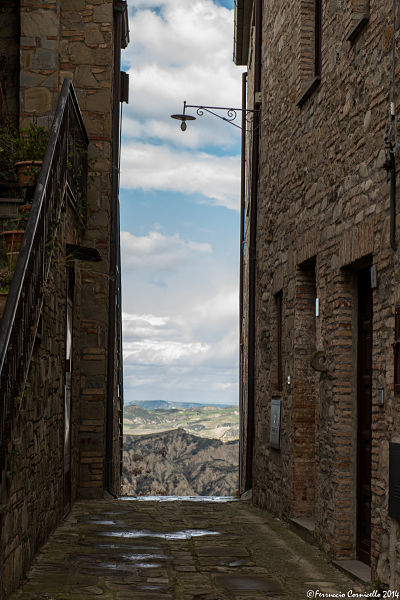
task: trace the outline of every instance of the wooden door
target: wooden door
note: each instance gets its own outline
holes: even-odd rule
[[[371,530],[371,446],[372,438],[371,433],[372,411],[372,342],[373,320],[373,302],[369,268],[359,271],[358,278],[358,350],[357,354],[358,370],[358,496],[357,534],[358,548],[358,559],[366,563],[370,564]]]

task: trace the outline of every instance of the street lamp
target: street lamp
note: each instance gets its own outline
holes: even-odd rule
[[[250,109],[236,108],[222,107],[198,105],[189,105],[184,100],[183,113],[171,115],[171,118],[181,121],[181,130],[184,131],[187,129],[186,121],[195,120],[196,117],[186,114],[186,108],[196,108],[197,116],[203,116],[205,112],[211,114],[240,129],[243,128],[234,122],[237,117],[237,113],[240,112],[244,113],[247,122],[251,122],[253,113],[259,113],[259,109]],[[213,111],[224,111],[227,115],[225,116]]]

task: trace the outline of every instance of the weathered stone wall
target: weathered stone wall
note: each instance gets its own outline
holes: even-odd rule
[[[101,263],[75,262],[74,327],[73,346],[71,457],[71,502],[77,497],[102,497],[105,485],[107,378],[109,330],[108,298],[110,277],[109,270],[111,205],[118,200],[112,197],[112,149],[114,62],[114,2],[110,0],[20,0],[20,36],[16,43],[21,49],[19,100],[20,123],[24,125],[33,120],[46,127],[51,124],[63,80],[67,77],[73,80],[89,137],[89,169],[87,203],[87,227],[82,238],[81,224],[76,221],[72,207],[67,206],[56,239],[56,258],[51,275],[51,283],[45,291],[45,304],[26,393],[18,407],[12,438],[8,491],[0,508],[1,542],[0,553],[4,560],[0,596],[13,588],[27,568],[34,554],[67,509],[68,500],[64,483],[64,406],[66,307],[66,243],[75,243],[97,249],[101,256]],[[119,493],[119,429],[117,418],[111,427],[114,441],[112,480],[111,484],[115,493]],[[119,414],[118,388],[115,377],[114,416]]]
[[[299,82],[304,81],[304,61],[299,10],[305,11],[307,3],[282,0],[269,4],[263,15],[262,90],[262,111],[257,248],[256,414],[253,489],[255,501],[286,517],[305,516],[315,518],[315,535],[321,547],[334,556],[356,558],[357,432],[357,310],[356,273],[362,266],[376,264],[378,277],[377,288],[373,291],[372,540],[371,560],[372,574],[393,588],[400,585],[400,524],[388,517],[388,442],[400,440],[400,408],[393,387],[394,306],[400,301],[400,266],[397,251],[391,249],[389,237],[389,190],[384,169],[384,138],[387,133],[391,83],[392,3],[388,0],[370,0],[368,23],[350,43],[347,38],[361,2],[323,1],[322,60],[322,81],[299,108]],[[269,447],[270,400],[275,392],[274,294],[283,290],[283,378],[280,452]],[[315,291],[320,303],[320,317],[313,317],[304,295],[304,264],[315,264]],[[309,367],[313,349],[326,353],[326,368],[316,372]],[[384,407],[377,406],[377,387],[384,387]],[[313,454],[315,470],[311,468]]]
[[[88,221],[84,244],[95,248],[101,253],[102,261],[82,270],[82,283],[84,288],[80,322],[82,350],[81,398],[79,447],[80,451],[80,495],[86,497],[99,497],[103,494],[105,473],[105,447],[107,383],[109,254],[110,248],[110,222],[112,195],[112,128],[114,53],[113,0],[68,0],[43,2],[23,0],[21,8],[21,42],[22,54],[21,77],[21,121],[35,117],[40,124],[53,112],[64,77],[72,79],[90,141],[89,148]],[[118,474],[118,442],[115,446],[115,470]],[[115,492],[119,492],[119,478],[114,482]]]
[[[20,117],[23,125],[34,118],[39,125],[50,127],[57,104],[59,92],[59,47],[60,25],[60,9],[58,0],[47,0],[43,2],[39,0],[20,0],[20,39],[21,59],[20,70]]]
[[[63,516],[68,507],[65,503],[64,476],[64,400],[66,333],[66,276],[67,270],[66,243],[78,243],[78,222],[73,208],[65,203],[57,230],[54,246],[54,257],[49,281],[44,290],[44,304],[25,392],[15,400],[15,413],[12,440],[9,446],[7,472],[7,491],[3,493],[0,511],[0,554],[2,556],[0,598],[6,598],[26,571],[34,555]],[[79,421],[80,390],[75,385],[72,392],[71,413],[71,500],[75,500],[78,484],[78,459],[77,444]],[[75,317],[72,361],[74,374],[79,379],[80,364],[79,339],[79,321]],[[74,314],[78,316],[81,300],[81,279],[79,263],[75,263],[75,275]]]
[[[81,421],[79,442],[81,459],[81,470],[79,492],[82,497],[97,497],[103,494],[105,471],[105,448],[107,381],[108,309],[109,260],[112,166],[112,144],[113,38],[113,0],[96,0],[90,3],[85,0],[62,0],[61,6],[60,81],[65,77],[71,78],[75,87],[90,141],[89,156],[88,226],[85,236],[85,243],[98,249],[102,258],[102,262],[83,270],[84,301],[82,305],[82,339]]]

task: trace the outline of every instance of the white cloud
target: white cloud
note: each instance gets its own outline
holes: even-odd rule
[[[179,125],[170,121],[170,114],[182,112],[184,99],[190,104],[221,106],[239,106],[241,101],[241,68],[235,66],[232,59],[233,11],[218,5],[209,0],[179,1],[137,3],[131,19],[132,42],[124,53],[124,61],[129,69],[131,86],[130,95],[130,104],[124,108],[124,115],[127,121],[141,121],[143,127],[134,129],[128,125],[124,130],[124,136],[134,135],[146,140],[153,136],[178,146],[197,147],[205,144],[232,148],[238,144],[239,130],[213,117],[207,116],[189,127],[184,136],[178,129]],[[160,7],[157,13],[148,8]],[[195,115],[195,109],[187,109],[190,113]]]
[[[203,64],[208,69],[218,68],[224,62],[233,69],[232,55],[233,43],[233,11],[220,6],[209,0],[183,0],[174,2],[157,2],[159,10],[149,10],[154,7],[138,2],[132,7],[130,23],[132,42],[124,53],[124,60],[136,68],[143,64],[152,64],[174,66],[186,65],[199,66]]]
[[[239,211],[240,175],[240,158],[236,156],[217,156],[203,152],[177,151],[164,146],[155,146],[138,142],[125,145],[122,155],[121,172],[121,185],[125,188],[132,189],[139,188],[145,190],[167,190],[190,194],[200,194],[208,198],[210,203]]]
[[[124,66],[130,73],[130,104],[124,108],[121,184],[122,188],[175,192],[188,197],[186,207],[191,201],[221,206],[238,212],[240,191],[240,130],[212,116],[197,116],[194,108],[186,110],[198,118],[182,134],[179,122],[170,119],[170,114],[182,112],[183,103],[222,106],[241,106],[241,70],[232,62],[233,12],[210,0],[136,0],[130,7],[131,43],[123,54]],[[205,208],[217,216],[215,222],[211,219],[207,241],[212,240],[213,248],[208,244],[195,242],[186,234],[171,234],[170,221],[157,213],[151,222],[158,221],[162,224],[142,236],[143,229],[122,232],[123,277],[125,381],[126,399],[165,399],[178,401],[235,402],[237,386],[238,322],[236,256],[230,256],[227,244],[224,255],[215,256],[223,245],[215,233],[222,225],[220,220],[223,212]],[[184,226],[178,216],[173,232]],[[232,239],[221,229],[221,238]],[[133,201],[128,210],[135,210]]]
[[[207,365],[212,368],[235,366],[238,346],[237,331],[237,290],[222,290],[205,302],[200,299],[189,306],[180,305],[180,312],[172,316],[123,312],[124,352],[126,364],[143,364],[156,366],[162,364],[181,366],[192,366]],[[179,289],[176,296],[179,298]]]
[[[132,138],[142,142],[147,141],[149,142],[161,140],[164,144],[168,144],[174,147],[190,149],[198,149],[205,146],[212,147],[218,146],[219,152],[222,150],[232,153],[232,145],[236,143],[236,139],[232,134],[233,127],[209,117],[204,117],[201,123],[195,124],[192,122],[187,123],[187,130],[183,133],[180,128],[181,122],[170,118],[170,113],[179,114],[182,112],[182,103],[169,108],[170,110],[164,108],[164,113],[157,118],[150,118],[140,121],[135,118],[125,116],[124,120],[123,135],[126,142],[132,141]],[[192,110],[190,113],[188,108],[185,113],[195,116],[196,112]]]
[[[176,271],[181,265],[192,261],[196,254],[212,253],[210,244],[183,240],[177,233],[171,236],[166,236],[158,231],[151,231],[147,236],[137,236],[127,231],[121,231],[121,238],[122,262],[124,269],[154,269],[158,271]]]
[[[134,342],[126,342],[124,345],[124,364],[134,363],[151,364],[153,368],[161,364],[171,364],[178,361],[182,364],[196,356],[203,355],[209,351],[209,345],[195,342],[188,343],[184,343],[176,341],[169,341],[165,342],[158,340],[153,340],[143,339],[145,340]]]

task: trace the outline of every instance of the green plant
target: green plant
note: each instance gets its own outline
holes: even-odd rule
[[[16,216],[16,218],[4,220],[2,224],[2,230],[5,231],[10,231],[18,229],[18,219]]]
[[[34,123],[30,123],[28,127],[20,129],[16,139],[16,161],[31,160],[43,160],[47,145],[49,136],[49,132],[45,128]]]
[[[9,291],[13,277],[14,272],[15,268],[15,260],[10,259],[3,262],[0,267],[0,293],[7,294]]]
[[[34,123],[30,123],[27,127],[19,129],[12,120],[5,120],[0,126],[0,175],[6,180],[15,181],[15,163],[21,161],[30,160],[34,161],[43,159],[47,145],[49,136],[49,132],[45,128]]]
[[[5,220],[2,225],[2,230],[5,231],[9,231],[20,230],[25,229],[26,225],[27,219],[21,215],[18,216],[14,218]]]
[[[28,221],[31,205],[27,204],[19,208],[18,216],[4,220],[2,224],[2,231],[25,230]]]
[[[12,120],[5,120],[0,126],[0,178],[8,182],[15,182],[15,178],[16,180],[14,165],[16,161],[16,142],[18,135],[18,130],[15,124]]]
[[[377,592],[378,595],[375,597],[382,597],[385,589],[383,583],[379,577],[377,577],[373,580],[372,585],[372,591]]]

